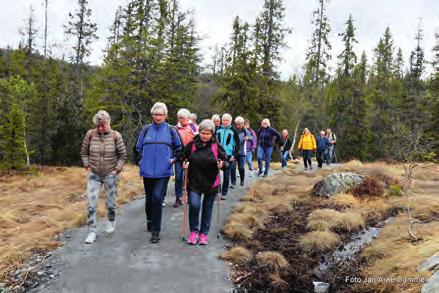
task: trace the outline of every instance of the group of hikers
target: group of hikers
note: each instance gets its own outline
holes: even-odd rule
[[[183,205],[183,192],[187,191],[189,210],[189,234],[187,240],[188,244],[207,245],[212,212],[216,195],[221,192],[221,200],[227,200],[229,188],[237,188],[237,168],[241,187],[245,185],[245,166],[248,165],[248,176],[253,177],[253,152],[257,155],[258,169],[257,176],[265,177],[269,175],[270,164],[274,146],[279,144],[282,169],[286,169],[288,160],[292,157],[293,144],[288,136],[288,132],[285,128],[281,133],[271,127],[269,119],[263,119],[260,128],[255,132],[250,125],[250,121],[240,116],[236,117],[232,126],[232,116],[227,113],[220,116],[216,114],[197,125],[197,115],[184,108],[177,112],[178,123],[174,127],[167,123],[168,109],[164,103],[156,102],[151,109],[152,123],[144,126],[139,135],[133,151],[135,161],[139,168],[140,175],[143,179],[145,195],[146,230],[151,233],[150,243],[158,243],[160,238],[162,211],[170,177],[175,175],[175,197],[174,208]],[[87,217],[88,233],[84,243],[94,243],[97,236],[97,206],[99,189],[104,185],[106,193],[106,204],[107,214],[106,233],[112,233],[115,229],[115,213],[119,176],[128,155],[121,134],[111,129],[111,117],[106,111],[100,110],[92,117],[95,128],[88,131],[82,143],[81,154],[84,167],[87,171]],[[330,129],[320,134],[317,141],[306,127],[299,141],[298,148],[302,153],[305,169],[311,168],[311,155],[315,150],[320,168],[324,159],[329,165],[336,140]],[[220,170],[223,173],[221,184]]]

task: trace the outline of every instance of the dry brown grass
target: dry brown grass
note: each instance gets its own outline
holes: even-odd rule
[[[341,213],[335,210],[329,209],[319,209],[313,211],[309,216],[307,220],[308,221],[307,226],[308,229],[320,231],[335,230],[339,230],[346,231],[350,232],[358,230],[365,227],[365,222],[363,216],[359,213],[354,211],[346,212]]]
[[[354,208],[359,206],[359,200],[352,195],[353,194],[346,193],[342,193],[330,197],[328,201],[332,207],[339,209]]]
[[[85,215],[86,209],[86,173],[83,168],[51,167],[42,167],[36,176],[30,176],[23,174],[7,174],[0,177],[0,191],[0,269],[3,273],[16,266],[27,258],[33,249],[47,250],[58,246],[60,244],[53,238],[59,233],[68,228],[84,225],[86,221]],[[127,201],[138,195],[143,193],[142,182],[138,175],[137,166],[127,166],[121,176],[119,187],[119,204]],[[98,211],[99,216],[105,216],[105,200],[100,200]],[[18,250],[20,257],[16,257]]]
[[[373,241],[371,245],[364,250],[362,254],[368,261],[368,266],[363,270],[362,275],[370,277],[377,277],[381,276],[392,277],[428,277],[431,273],[421,273],[416,271],[417,267],[425,260],[439,250],[439,222],[433,222],[423,225],[415,226],[415,233],[423,238],[420,242],[412,243],[409,238],[407,231],[407,224],[408,220],[407,215],[402,213],[397,217],[393,223],[385,226],[382,230],[378,238]],[[374,283],[368,285],[368,290],[376,290],[376,292],[420,292],[420,283],[398,283],[394,284]]]
[[[263,267],[265,267],[276,273],[277,273],[288,268],[289,264],[285,257],[281,254],[277,252],[273,251],[264,251],[266,252],[261,252],[257,253],[255,257],[257,264]]]
[[[312,230],[323,231],[329,230],[333,229],[337,227],[340,221],[341,213],[335,210],[329,209],[319,209],[314,211],[307,217],[307,228]]]
[[[225,252],[223,252],[220,256],[221,259],[229,261],[233,263],[239,264],[243,264],[243,265],[247,264],[251,262],[253,258],[253,256],[252,252],[245,248],[241,246],[236,246]]]
[[[340,244],[340,240],[339,236],[335,233],[330,231],[313,231],[303,235],[300,239],[300,245],[303,250],[307,252],[323,252],[331,250],[335,248]]]

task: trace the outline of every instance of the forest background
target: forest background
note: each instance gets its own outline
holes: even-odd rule
[[[102,66],[92,66],[87,61],[97,37],[97,30],[88,1],[78,0],[76,10],[70,12],[64,28],[65,35],[71,41],[73,54],[66,53],[62,58],[52,57],[47,40],[47,16],[41,29],[31,10],[22,29],[22,40],[18,48],[0,48],[0,156],[2,169],[21,169],[30,164],[49,165],[76,165],[80,163],[80,146],[87,129],[92,128],[91,119],[96,110],[106,109],[112,117],[112,128],[121,132],[130,152],[142,126],[150,122],[150,108],[157,100],[168,104],[170,124],[175,124],[178,109],[185,106],[205,119],[216,113],[229,113],[235,116],[240,115],[251,120],[255,129],[266,116],[278,130],[289,129],[292,136],[297,128],[309,127],[314,134],[329,126],[337,133],[338,156],[340,160],[356,159],[369,161],[383,158],[404,161],[439,159],[439,34],[424,36],[421,20],[414,36],[408,60],[404,60],[402,50],[394,41],[389,26],[379,37],[372,56],[367,56],[366,51],[358,54],[356,19],[347,14],[344,30],[338,33],[344,47],[336,54],[331,54],[330,23],[327,13],[328,0],[317,0],[310,24],[313,28],[303,66],[303,74],[291,76],[288,80],[281,80],[277,65],[288,57],[281,54],[288,38],[294,38],[294,30],[285,23],[285,5],[283,0],[266,0],[254,22],[245,22],[237,15],[232,23],[230,41],[216,47],[209,66],[201,66],[200,38],[194,23],[192,13],[181,8],[177,0],[132,0],[118,8],[114,16]],[[435,38],[434,48],[423,48],[423,38]],[[425,60],[425,50],[432,50],[432,60]],[[43,45],[37,47],[36,40],[42,33]],[[336,67],[333,71],[328,64],[335,60]],[[43,7],[47,13],[49,2],[45,0]]]

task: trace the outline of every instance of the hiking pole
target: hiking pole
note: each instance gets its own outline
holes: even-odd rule
[[[217,239],[220,239],[220,208],[221,196],[219,192],[217,192],[217,224],[216,222],[217,230]],[[219,178],[219,186],[220,188],[217,190],[221,190],[221,174],[220,167],[219,170],[218,174]]]
[[[184,207],[183,208],[183,215],[182,228],[181,233],[182,241],[185,241],[186,229],[186,218],[187,200],[187,176],[188,170],[187,168],[184,172],[184,188],[183,203]]]

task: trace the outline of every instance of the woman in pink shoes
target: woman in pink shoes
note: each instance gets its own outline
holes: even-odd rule
[[[215,126],[212,121],[206,119],[199,124],[199,134],[195,136],[193,141],[186,145],[184,153],[185,161],[182,167],[187,170],[187,187],[189,202],[189,219],[190,233],[187,243],[193,245],[197,244],[204,245],[208,245],[208,235],[212,214],[213,207],[220,183],[219,173],[219,169],[227,169],[228,165],[227,156],[221,145],[218,144],[214,136]],[[200,208],[201,210],[201,222],[200,219]]]

